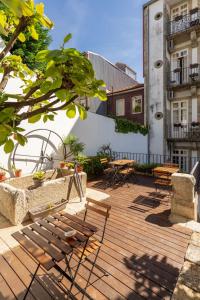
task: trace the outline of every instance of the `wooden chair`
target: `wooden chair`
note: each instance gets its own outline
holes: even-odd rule
[[[170,188],[171,190],[172,185],[171,180],[171,176],[170,174],[166,172],[167,173],[163,172],[155,172],[154,175],[156,178],[154,182],[156,188],[156,192],[158,191],[158,187],[163,187]]]
[[[89,277],[86,284],[85,291],[89,284],[90,278],[92,274],[94,267],[98,269],[102,272],[104,276],[108,276],[108,273],[100,266],[96,263],[101,247],[103,243],[106,227],[108,219],[110,214],[111,206],[105,203],[101,202],[88,198],[86,200],[87,202],[85,206],[86,208],[84,215],[84,219],[82,220],[86,221],[86,220],[89,215],[89,211],[93,212],[93,213],[103,217],[103,229],[100,238],[93,238],[95,237],[89,238],[89,239],[85,248],[82,247],[75,250],[74,252],[76,256],[81,260],[83,264],[85,260],[86,261],[89,262],[92,266]],[[94,260],[92,260],[88,257],[92,254],[94,254]]]
[[[163,163],[163,166],[166,167],[179,168],[179,165],[178,164],[167,162],[169,163]]]
[[[135,169],[133,167],[129,167],[124,169],[119,170],[118,174],[120,175],[122,180],[124,183],[128,181],[126,180],[131,177],[134,177],[135,179]]]
[[[111,176],[113,174],[114,170],[112,167],[109,167],[109,162],[108,158],[102,158],[101,157],[100,162],[102,165],[104,169],[104,173],[106,176],[107,177]]]

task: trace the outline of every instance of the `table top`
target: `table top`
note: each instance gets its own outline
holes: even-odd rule
[[[109,162],[111,165],[116,166],[124,166],[135,163],[135,160],[131,160],[123,159],[121,160],[117,160]]]
[[[20,231],[13,233],[12,236],[43,266],[46,270],[50,270],[58,262],[64,259],[66,255],[70,254],[72,252],[73,248],[77,248],[85,243],[98,229],[93,225],[65,212],[60,212],[53,215],[49,216],[30,225],[24,228]],[[76,230],[76,234],[72,237],[66,237],[65,233],[72,229]]]
[[[160,166],[162,167],[157,167],[153,169],[153,172],[159,172],[172,174],[178,172],[179,172],[180,169],[176,167],[170,167]]]

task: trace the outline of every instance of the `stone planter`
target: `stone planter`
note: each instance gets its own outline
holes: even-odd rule
[[[30,219],[29,211],[36,208],[43,206],[47,206],[50,204],[55,204],[62,201],[62,199],[67,199],[68,192],[70,187],[71,193],[70,191],[69,201],[72,200],[79,199],[79,193],[77,187],[73,182],[71,187],[71,177],[74,175],[70,175],[59,178],[57,172],[54,171],[56,170],[46,171],[46,179],[42,186],[36,187],[33,184],[32,175],[24,176],[17,178],[12,178],[0,183],[0,213],[6,218],[14,225],[20,224],[24,221]],[[79,173],[82,186],[84,197],[86,193],[86,186],[87,176],[85,172]]]
[[[47,205],[43,205],[33,209],[29,210],[29,214],[32,221],[34,222],[49,215],[60,211],[65,209],[68,201],[64,200],[63,202],[62,200],[56,203],[55,203],[53,207],[51,207],[51,204]]]

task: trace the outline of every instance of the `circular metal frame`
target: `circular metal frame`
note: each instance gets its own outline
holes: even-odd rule
[[[51,157],[48,157],[48,155],[45,155],[46,149],[49,144],[56,154],[58,150],[54,144],[50,139],[51,135],[54,135],[58,137],[62,146],[63,151],[63,155],[62,159],[66,160],[66,147],[63,140],[59,134],[58,134],[54,131],[48,129],[44,129],[40,128],[42,129],[35,129],[31,131],[24,135],[29,139],[34,138],[43,140],[41,151],[39,156],[33,155],[29,155],[21,154],[22,158],[19,160],[24,161],[28,161],[26,158],[30,158],[29,159],[29,162],[35,162],[37,161],[33,158],[38,158],[38,159],[37,163],[34,169],[34,171],[36,167],[37,170],[40,164],[40,169],[44,163],[47,159],[50,163],[51,162],[55,160]],[[15,163],[17,152],[18,147],[21,146],[19,143],[17,143],[10,157],[10,162],[11,164],[11,160],[13,165],[15,165]],[[48,133],[48,137],[42,136],[44,135],[37,133],[42,131]],[[9,165],[9,169],[12,170],[11,165],[10,163]],[[43,144],[46,143],[45,145]],[[25,158],[22,157],[27,157]]]

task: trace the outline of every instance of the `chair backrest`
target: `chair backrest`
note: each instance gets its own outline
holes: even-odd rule
[[[163,166],[166,167],[175,167],[179,168],[179,165],[174,163],[163,163]]]
[[[154,171],[154,176],[158,178],[167,179],[171,179],[171,174],[167,172],[163,172],[157,171],[155,173]]]
[[[104,217],[104,221],[103,230],[101,241],[102,243],[104,236],[106,227],[108,218],[109,218],[111,207],[112,206],[105,203],[88,198],[86,199],[86,203],[85,205],[86,209],[84,217],[84,220],[86,220],[86,216],[87,216],[89,210],[90,210],[95,213]]]
[[[107,165],[109,162],[108,158],[101,158],[100,161],[102,165]]]

